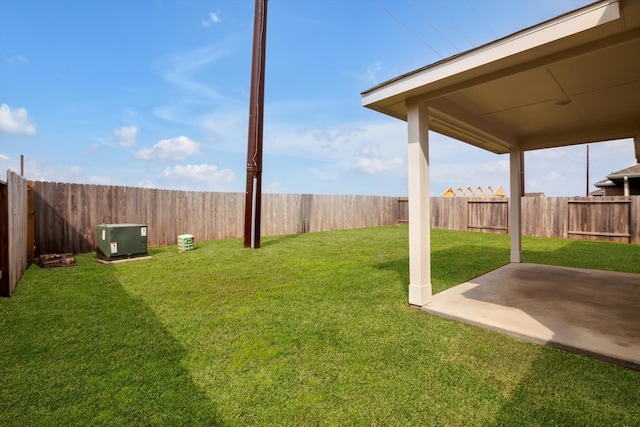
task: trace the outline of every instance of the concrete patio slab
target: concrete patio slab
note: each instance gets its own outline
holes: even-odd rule
[[[489,273],[433,296],[433,301],[421,309],[425,311],[543,344],[585,355],[640,371],[640,274],[635,274],[522,263],[512,263]]]

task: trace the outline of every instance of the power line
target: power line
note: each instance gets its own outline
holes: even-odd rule
[[[449,19],[447,15],[442,12],[440,8],[431,0],[429,0],[429,1],[434,9],[456,30],[472,47],[475,47],[476,45],[468,39],[462,31]]]
[[[497,39],[498,38],[496,34],[493,30],[491,26],[483,18],[473,6],[473,4],[467,0],[467,3],[471,9],[476,15],[479,19],[489,30],[495,39]]]
[[[574,155],[566,150],[565,147],[558,147],[558,152],[564,157],[568,160],[572,162],[580,165],[584,165],[585,163],[585,159],[576,160],[572,157],[576,155]]]
[[[446,41],[458,52],[460,52],[460,49],[456,46],[441,32],[433,25],[429,19],[425,16],[408,0],[404,0],[407,5],[419,16],[435,31]]]
[[[386,13],[393,19],[397,22],[410,33],[436,54],[442,59],[445,57],[435,49],[414,32],[406,25],[404,23],[378,2],[378,0],[371,0],[375,3]]]
[[[560,154],[568,160],[581,166],[586,166],[587,170],[589,187],[593,187],[595,183],[606,179],[607,174],[603,174],[601,168],[597,166],[593,167],[593,162],[589,160],[588,154],[577,149],[577,147],[558,147],[557,150]],[[595,174],[599,177],[594,178]],[[580,160],[575,160],[576,157]]]
[[[583,165],[586,161],[586,153],[578,147],[574,146],[566,146],[564,147],[558,147],[559,151],[563,151],[569,155],[580,159]],[[597,175],[601,176],[600,180],[605,179],[608,173],[604,173],[600,166],[594,165],[593,159],[591,159],[590,164],[590,176]],[[572,159],[568,159],[575,163],[579,163]]]

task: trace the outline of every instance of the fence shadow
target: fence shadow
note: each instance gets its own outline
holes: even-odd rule
[[[35,191],[34,198],[35,217],[34,232],[35,255],[37,256],[48,253],[64,253],[68,252],[81,253],[91,252],[95,250],[95,241],[90,240],[94,233],[90,230],[78,231],[67,219],[64,212],[58,207],[52,205],[37,191]]]
[[[113,273],[115,267],[108,265],[92,266],[91,276],[86,272],[87,264],[95,262],[88,256],[80,257],[77,267],[46,269],[31,266],[12,300],[0,300],[0,319],[6,320],[0,332],[4,362],[0,368],[3,392],[0,415],[0,425],[14,425],[18,419],[21,425],[65,425],[80,424],[141,425],[222,425],[214,405],[202,390],[195,385],[188,370],[183,365],[186,352],[147,305],[142,300],[127,293]],[[85,281],[90,276],[91,284]]]

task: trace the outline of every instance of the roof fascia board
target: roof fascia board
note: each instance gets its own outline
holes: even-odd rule
[[[623,180],[625,177],[634,179],[636,178],[640,178],[640,173],[636,172],[631,172],[633,173],[616,173],[608,175],[607,176],[608,179],[612,181],[615,180]]]
[[[554,41],[598,26],[620,18],[619,0],[605,0],[585,7],[502,39],[424,68],[362,93],[362,105],[366,106],[399,94],[408,92],[417,88],[425,86],[454,75],[460,74],[504,58],[524,52]]]
[[[601,187],[615,187],[616,185],[615,183],[607,179],[594,183],[594,186]]]

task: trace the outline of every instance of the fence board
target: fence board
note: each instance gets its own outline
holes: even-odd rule
[[[467,198],[467,204],[468,218],[467,229],[478,231],[506,234],[508,230],[509,201],[503,198]]]
[[[604,199],[583,198],[568,200],[568,234],[571,238],[593,240],[606,240],[631,243],[632,237],[630,232],[631,214],[631,199],[617,196]]]
[[[0,295],[9,297],[10,293],[9,279],[8,272],[9,258],[8,235],[9,230],[8,223],[8,215],[9,211],[8,206],[8,189],[7,182],[0,181]]]
[[[0,208],[4,212],[0,216],[1,226],[5,229],[1,231],[0,245],[4,246],[0,252],[0,296],[11,296],[27,267],[28,261],[27,256],[28,252],[27,221],[29,216],[28,191],[28,182],[12,171],[7,171],[7,182],[3,186]]]

